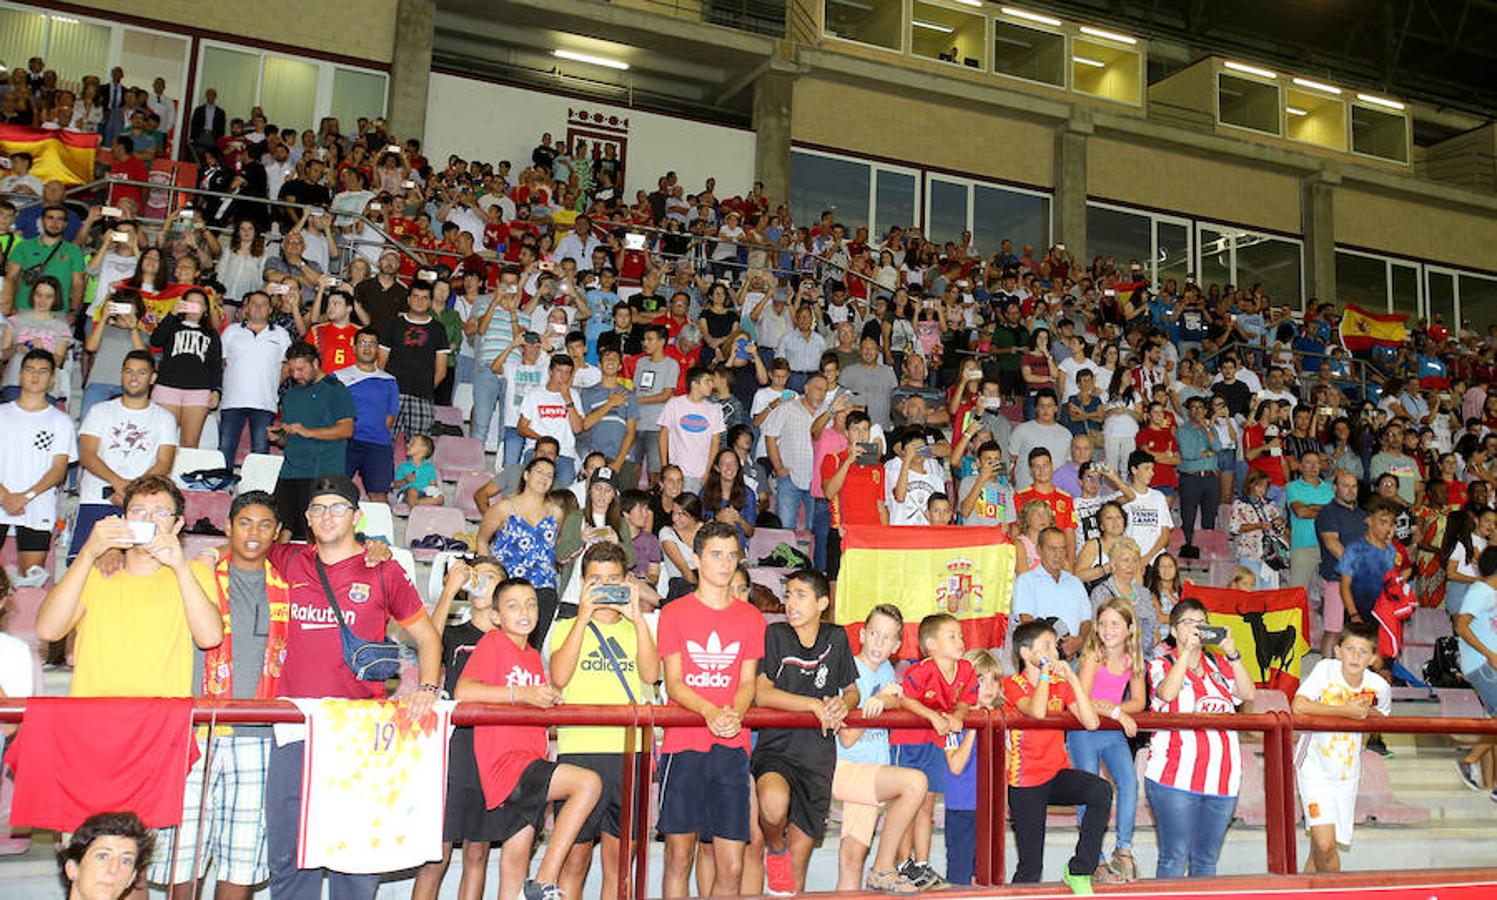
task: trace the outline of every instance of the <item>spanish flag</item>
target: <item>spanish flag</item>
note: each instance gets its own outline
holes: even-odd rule
[[[1353,304],[1348,304],[1340,322],[1340,335],[1343,346],[1350,352],[1368,351],[1377,346],[1396,347],[1402,345],[1407,337],[1406,314],[1371,313]]]
[[[1259,687],[1282,691],[1292,699],[1300,681],[1302,659],[1309,649],[1308,634],[1310,620],[1305,589],[1300,587],[1271,590],[1247,591],[1209,587],[1187,583],[1182,592],[1184,599],[1195,599],[1207,607],[1211,625],[1227,627],[1236,648],[1241,653],[1243,665]]]
[[[1015,574],[1016,549],[1000,528],[849,526],[843,533],[841,571],[836,584],[836,622],[846,626],[853,645],[858,646],[862,623],[874,606],[885,603],[899,607],[905,621],[900,656],[906,659],[920,658],[916,635],[921,618],[938,612],[954,615],[961,623],[967,648],[997,648],[1004,640]]]
[[[100,136],[95,132],[84,132],[61,129],[44,129],[0,123],[0,150],[8,155],[20,152],[30,153],[34,159],[31,172],[44,182],[56,179],[69,186],[94,181],[94,164]]]

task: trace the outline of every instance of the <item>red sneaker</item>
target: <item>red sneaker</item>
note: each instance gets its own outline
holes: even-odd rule
[[[778,852],[765,848],[765,870],[767,893],[777,896],[793,896],[796,892],[793,864],[787,845]]]

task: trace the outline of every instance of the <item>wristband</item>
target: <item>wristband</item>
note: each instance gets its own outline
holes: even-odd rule
[[[1114,706],[1108,714],[1111,719],[1120,721],[1121,710],[1119,706]]]
[[[1042,672],[1039,676],[1037,680],[1040,683],[1047,683],[1051,682],[1052,678],[1048,672]]]
[[[438,695],[441,693],[441,688],[437,685],[428,683],[424,683],[419,686],[418,690],[424,691]]]
[[[1237,653],[1224,656],[1228,661],[1234,663],[1238,662],[1242,659],[1242,655],[1239,651]]]

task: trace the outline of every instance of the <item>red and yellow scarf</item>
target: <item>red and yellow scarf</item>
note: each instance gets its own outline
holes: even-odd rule
[[[256,699],[268,699],[277,696],[278,682],[286,656],[286,647],[289,629],[289,588],[277,570],[267,560],[264,564],[270,622],[261,674],[255,695]],[[225,553],[214,568],[219,608],[222,616],[224,636],[218,647],[205,651],[202,690],[202,697],[227,699],[233,697],[233,659],[229,594],[229,569],[231,562],[229,555]]]

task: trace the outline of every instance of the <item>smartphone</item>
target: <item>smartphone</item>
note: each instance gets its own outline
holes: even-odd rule
[[[1228,636],[1228,628],[1221,626],[1204,625],[1196,627],[1197,633],[1203,645],[1211,645],[1218,644]]]
[[[113,206],[104,206],[101,210],[102,217],[111,218],[120,218],[123,216],[123,212],[121,208]]]
[[[178,308],[183,314],[202,313],[202,303],[195,301],[185,301],[178,304]]]
[[[325,210],[320,207],[310,207],[306,210],[309,216],[320,216],[325,215]]]
[[[788,389],[781,392],[781,397],[782,401],[789,401],[795,398],[796,395],[794,391]]]
[[[338,277],[329,275],[323,277],[322,282],[325,286],[332,287],[339,285],[341,281]]]
[[[136,311],[135,307],[132,303],[122,302],[110,302],[107,311],[110,316],[133,315]]]
[[[878,465],[880,457],[877,444],[871,443],[860,443],[857,445],[858,451],[858,455],[856,459],[857,464],[865,466],[871,466]]]
[[[1323,416],[1330,416],[1333,412],[1332,408],[1327,406],[1322,406],[1318,408],[1318,415]]]
[[[370,203],[368,207],[370,211],[377,212],[382,210],[382,204],[375,202],[374,203]]]
[[[1113,289],[1104,289],[1103,294],[1106,297],[1115,297],[1117,292]]]
[[[1066,251],[1066,246],[1063,242],[1056,245],[1056,249],[1062,251]]]
[[[195,218],[195,211],[191,209],[184,209],[180,211],[179,216],[182,220],[190,221]]]
[[[290,286],[283,283],[275,283],[267,286],[266,291],[271,294],[276,295],[283,295],[290,292]]]
[[[567,326],[559,323],[553,323],[550,327],[551,331],[558,334],[567,334]]]
[[[611,605],[628,605],[631,591],[629,585],[619,584],[601,584],[595,590],[595,603]]]
[[[391,144],[386,146],[385,150],[389,153],[399,154],[403,152],[403,148],[399,145]]]
[[[112,231],[110,237],[112,241],[118,243],[124,243],[128,242],[130,237],[129,233],[118,231]]]
[[[423,270],[417,273],[417,278],[424,281],[433,283],[437,281],[438,277],[436,272],[429,270]]]
[[[979,370],[971,370],[966,374],[966,379],[970,381],[977,381],[982,379],[983,373]]]
[[[553,262],[543,261],[537,264],[538,271],[549,272],[553,272],[556,270],[556,266]]]
[[[642,234],[631,233],[625,235],[623,243],[626,250],[639,251],[644,249],[646,244],[646,236]]]
[[[406,190],[411,190],[416,188],[416,182],[408,180],[402,182],[402,188]]]
[[[922,445],[917,449],[916,458],[927,459],[931,457],[931,448],[927,445]]]
[[[735,358],[748,361],[749,357],[747,350],[748,339],[744,338],[739,338],[735,343]]]
[[[130,532],[130,543],[137,545],[144,545],[150,543],[156,535],[156,523],[152,521],[139,522],[135,521],[126,521],[127,526]]]

